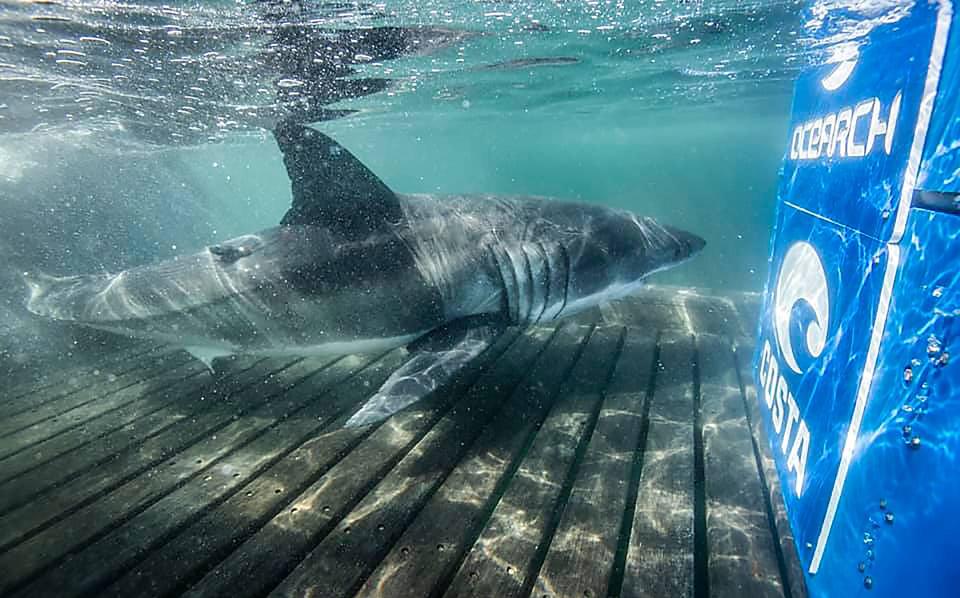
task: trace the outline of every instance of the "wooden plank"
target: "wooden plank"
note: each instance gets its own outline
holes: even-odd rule
[[[710,595],[719,598],[734,598],[742,596],[781,597],[784,593],[773,536],[765,505],[762,486],[748,426],[731,343],[728,338],[699,334],[697,344],[703,429],[709,585]]]
[[[290,505],[249,538],[225,560],[209,572],[187,592],[187,596],[249,596],[262,595],[274,588],[353,508],[431,428],[439,414],[428,407],[426,411],[415,410],[400,412],[375,431],[342,460],[308,488]],[[463,395],[458,404],[482,403],[507,392],[520,381],[529,365],[541,352],[546,338],[541,337],[547,332],[543,329],[525,334]]]
[[[693,291],[688,292],[682,292],[678,295],[692,323],[691,327],[696,335],[705,334],[735,336],[743,334],[740,319],[737,314],[733,302],[729,297],[716,295],[708,295]]]
[[[348,357],[318,371],[316,362],[298,361],[240,392],[241,404],[253,399],[261,405],[251,410],[251,405],[240,406],[241,419],[232,407],[211,417],[199,416],[194,420],[202,423],[199,429],[185,425],[155,437],[116,461],[94,469],[47,494],[32,507],[27,505],[0,518],[0,533],[4,539],[17,538],[17,544],[0,555],[0,570],[16,571],[15,575],[0,579],[0,593],[6,588],[20,585],[50,566],[67,553],[81,548],[136,514],[207,469],[232,451],[260,436],[274,424],[316,396],[318,387],[328,388],[353,374],[361,360]],[[180,452],[172,459],[171,444]],[[230,397],[224,402],[227,406],[239,397]],[[300,384],[315,376],[310,384]]]
[[[751,429],[754,454],[759,464],[769,515],[773,519],[777,537],[775,541],[781,570],[781,579],[785,578],[785,588],[791,598],[806,598],[807,594],[802,568],[787,514],[781,486],[769,440],[764,430],[756,387],[753,381],[752,362],[755,343],[751,338],[739,338],[734,340],[734,353],[742,396],[746,406],[747,422]]]
[[[635,511],[628,549],[621,592],[621,597],[652,596],[692,596],[694,587],[694,391],[692,377],[693,348],[689,336],[665,332],[660,341],[660,363],[649,413],[649,426],[644,451]]]
[[[737,313],[742,323],[742,327],[744,331],[744,340],[750,343],[751,347],[755,342],[762,304],[762,295],[759,293],[752,293],[746,292],[741,294],[736,304]]]
[[[638,328],[646,330],[679,330],[683,332],[689,332],[688,323],[684,320],[680,304],[672,295],[668,295],[663,289],[654,287],[644,291],[642,296],[625,298],[600,306],[604,323],[611,325],[619,325]]]
[[[5,417],[33,407],[47,401],[100,382],[111,374],[118,375],[142,366],[146,359],[158,357],[162,354],[174,351],[170,346],[139,345],[123,350],[109,353],[99,357],[95,363],[63,369],[62,363],[58,363],[56,368],[48,364],[39,364],[44,370],[39,378],[14,384],[5,392],[6,398],[0,404],[0,415]]]
[[[609,585],[627,503],[634,459],[644,428],[644,408],[653,371],[656,339],[635,330],[630,330],[610,384],[607,388],[598,421],[558,527],[534,587],[532,596],[581,598],[587,596],[602,598],[610,595]]]
[[[293,499],[346,455],[366,434],[356,430],[338,429],[310,439],[238,491],[230,498],[148,556],[109,587],[98,592],[99,597],[142,595],[167,595],[180,592],[230,553],[240,538],[249,536],[288,505]],[[471,364],[446,392],[457,393],[469,386],[487,364],[498,357],[517,337],[517,331],[509,331],[487,352]],[[183,554],[191,554],[191,559],[184,559]]]
[[[377,388],[404,360],[405,354],[398,350],[390,353],[352,376],[347,384],[339,384],[328,391],[330,396],[318,397],[312,384],[300,383],[284,391],[283,401],[290,403],[276,411],[268,427],[248,442],[240,443],[213,467],[204,468],[205,475],[196,475],[132,517],[124,517],[120,525],[81,551],[74,549],[70,557],[16,594],[24,596],[41,596],[56,593],[62,596],[76,596],[99,592],[103,585],[118,577],[137,561],[206,511],[219,505],[243,485],[259,476],[271,466],[338,420],[344,421],[345,412],[370,394],[369,388]],[[355,366],[370,361],[366,358],[348,357],[342,360]],[[363,430],[350,430],[338,435],[349,442],[349,436],[363,436]],[[262,411],[255,419],[269,420]],[[252,417],[239,421],[249,427]],[[274,485],[274,491],[283,489]]]
[[[5,455],[24,445],[66,428],[117,405],[123,404],[124,400],[136,396],[151,385],[152,379],[172,374],[183,376],[187,371],[199,372],[202,365],[192,362],[182,353],[169,353],[154,359],[148,359],[149,365],[133,370],[32,409],[4,419],[0,425],[0,455]]]
[[[390,472],[386,477],[311,553],[275,591],[275,595],[298,596],[306,592],[327,596],[337,596],[353,594],[448,474],[498,413],[509,410],[507,404],[517,401],[551,404],[563,379],[576,362],[589,331],[570,327],[563,330],[526,378],[531,384],[521,384],[511,397],[504,393],[494,400],[475,400],[460,402],[449,415]],[[450,548],[444,546],[439,552],[447,552]]]
[[[435,595],[448,584],[458,564],[479,533],[516,470],[553,402],[546,387],[537,381],[555,379],[562,373],[554,362],[543,359],[507,401],[442,484],[426,503],[359,590],[358,595],[388,597]],[[587,330],[578,330],[579,335],[586,336]]]
[[[623,328],[605,328],[595,336],[560,391],[559,396],[478,538],[463,560],[444,595],[449,596],[526,596],[530,591],[555,527],[556,514],[567,498],[580,460],[588,443],[602,403],[603,392],[620,352]]]
[[[0,515],[31,500],[34,495],[74,477],[84,471],[106,462],[125,450],[138,445],[173,425],[217,406],[216,397],[243,388],[269,375],[270,371],[257,366],[266,360],[244,360],[234,372],[226,373],[217,379],[208,377],[205,372],[187,378],[148,396],[149,401],[139,401],[100,417],[84,425],[57,435],[0,461]],[[194,403],[188,409],[183,408],[186,401]]]

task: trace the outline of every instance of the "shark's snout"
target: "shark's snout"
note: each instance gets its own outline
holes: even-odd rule
[[[667,230],[677,240],[677,257],[681,259],[691,257],[704,249],[706,245],[706,241],[701,237],[693,233],[673,227],[667,226]]]

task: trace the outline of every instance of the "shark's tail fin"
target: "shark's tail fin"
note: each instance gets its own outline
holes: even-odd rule
[[[63,320],[75,319],[63,309],[62,297],[75,287],[83,278],[78,276],[60,277],[53,276],[37,271],[23,271],[21,277],[29,293],[26,303],[26,307],[32,314]]]

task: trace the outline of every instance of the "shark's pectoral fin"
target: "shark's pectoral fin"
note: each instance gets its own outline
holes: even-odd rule
[[[183,348],[195,358],[204,363],[211,373],[214,373],[213,360],[218,358],[231,356],[233,354],[229,351],[221,348],[197,346],[189,346]]]
[[[345,423],[345,427],[355,427],[375,423],[385,419],[409,405],[425,397],[450,380],[470,362],[488,348],[506,327],[497,322],[486,322],[478,325],[475,320],[465,319],[437,329],[414,342],[410,347],[412,357],[389,377],[372,397]]]

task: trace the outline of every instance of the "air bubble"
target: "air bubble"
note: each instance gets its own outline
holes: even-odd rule
[[[860,561],[857,566],[858,571],[862,573],[866,570],[866,563],[862,561]]]
[[[868,532],[865,532],[863,536],[863,543],[868,546],[870,546],[874,543],[874,539],[872,534]]]
[[[911,384],[913,377],[913,372],[912,368],[908,365],[908,366],[904,368],[903,375],[903,379],[905,384]]]
[[[944,287],[941,286],[935,287],[932,292],[932,296],[936,298],[938,298],[942,296],[944,291]]]
[[[886,512],[884,516],[884,521],[888,524],[893,524],[894,520],[894,514],[890,512]]]
[[[937,358],[940,354],[942,350],[942,344],[940,340],[934,335],[930,335],[927,340],[927,346],[926,350],[929,358],[933,359]]]
[[[909,442],[910,447],[915,449],[919,448],[921,444],[921,440],[918,436],[914,436]]]
[[[868,576],[864,578],[864,587],[869,590],[873,588],[873,582],[872,577]]]

